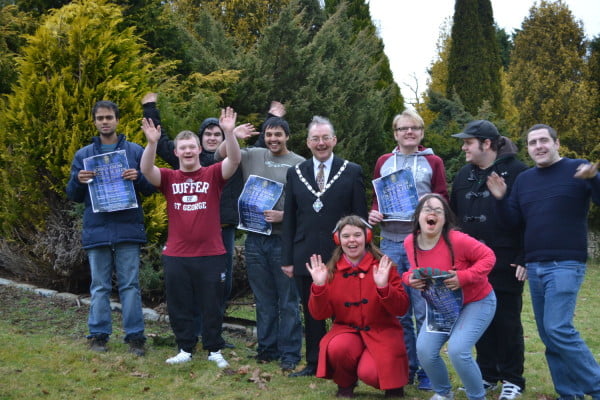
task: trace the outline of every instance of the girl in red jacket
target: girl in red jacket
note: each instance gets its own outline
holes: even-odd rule
[[[401,325],[396,317],[405,313],[408,307],[409,301],[400,278],[390,259],[386,256],[371,242],[372,234],[369,225],[358,216],[346,216],[338,222],[334,235],[334,240],[337,246],[329,263],[325,266],[320,255],[313,255],[306,265],[313,279],[309,304],[310,313],[316,320],[333,319],[332,329],[321,339],[317,373],[317,377],[332,379],[338,386],[337,397],[352,398],[358,379],[375,388],[385,390],[386,397],[403,397],[403,388],[408,382],[408,363]]]

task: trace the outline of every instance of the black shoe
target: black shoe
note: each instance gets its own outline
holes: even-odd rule
[[[295,370],[297,365],[296,363],[287,361],[282,361],[280,364],[281,370],[284,372],[291,372]]]
[[[292,373],[287,376],[291,377],[302,377],[315,376],[316,374],[316,365],[312,364],[307,364],[305,368],[299,371]]]
[[[129,344],[129,353],[131,353],[139,357],[141,357],[145,356],[145,340],[143,339],[133,339],[128,342]]]
[[[88,338],[88,343],[90,350],[97,352],[106,352],[108,351],[107,344],[108,339],[106,337],[100,336],[93,336]]]
[[[228,342],[225,342],[223,346],[223,348],[228,349],[234,349],[237,347],[233,344]]]
[[[405,396],[404,389],[403,387],[399,387],[401,388],[389,389],[385,390],[385,394],[384,397],[387,398],[401,398]]]
[[[338,385],[338,389],[336,393],[336,397],[339,398],[354,398],[354,389],[357,385],[352,385],[349,387],[342,387]]]

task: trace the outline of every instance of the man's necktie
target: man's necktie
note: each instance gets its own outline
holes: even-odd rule
[[[322,163],[320,163],[318,172],[316,177],[316,181],[320,191],[322,191],[325,185],[324,173],[324,169],[325,165]]]

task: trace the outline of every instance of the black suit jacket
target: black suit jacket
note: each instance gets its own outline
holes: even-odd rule
[[[318,254],[322,256],[324,263],[328,261],[335,246],[333,241],[332,232],[340,218],[347,215],[354,214],[366,219],[367,215],[364,181],[361,167],[354,163],[348,163],[346,168],[337,180],[321,197],[323,208],[317,213],[313,208],[313,204],[316,198],[300,180],[294,167],[288,168],[285,192],[285,201],[282,239],[283,243],[283,252],[282,261],[283,265],[294,265],[294,275],[310,275],[305,266],[312,254]],[[317,193],[318,187],[315,180],[313,157],[299,164],[299,168],[302,174]],[[334,156],[332,167],[328,178],[328,182],[332,179],[343,165],[344,160]]]

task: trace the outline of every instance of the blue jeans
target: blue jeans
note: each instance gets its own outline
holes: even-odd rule
[[[420,367],[416,349],[416,337],[425,319],[425,313],[426,305],[420,291],[411,287],[404,285],[404,289],[408,293],[410,300],[410,306],[406,314],[399,318],[403,328],[404,340],[409,360],[409,379],[413,380],[416,374],[420,380],[427,375]],[[396,242],[383,238],[380,244],[381,251],[389,257],[393,262],[397,264],[397,270],[400,275],[408,270],[410,266],[403,243],[401,242]]]
[[[563,398],[582,397],[587,393],[594,399],[600,399],[600,367],[584,341],[573,325],[573,319],[578,293],[584,278],[586,267],[585,263],[574,261],[550,261],[526,263],[533,309],[539,334],[546,347],[545,354],[556,392]]]
[[[441,347],[448,341],[448,356],[466,390],[467,398],[471,400],[485,399],[482,375],[479,368],[472,355],[472,351],[476,343],[487,328],[494,317],[496,306],[496,298],[493,291],[483,299],[464,305],[456,322],[450,334],[427,332],[426,325],[422,326],[417,341],[417,350],[419,359],[432,384],[433,389],[437,394],[445,396],[449,394],[452,388],[446,364],[440,354]]]
[[[122,243],[111,246],[105,246],[88,249],[87,253],[91,271],[91,283],[90,287],[91,301],[88,322],[90,337],[97,336],[109,336],[112,332],[112,324],[110,304],[110,297],[112,289],[112,275],[115,270],[117,280],[119,296],[122,307],[122,319],[126,342],[144,337],[144,321],[143,317],[139,281],[140,245],[135,243]]]
[[[299,296],[294,279],[286,276],[281,269],[282,261],[282,244],[280,235],[269,236],[248,232],[245,244],[245,252],[247,273],[250,285],[254,294],[256,305],[257,335],[258,339],[258,354],[267,358],[277,359],[281,358],[282,362],[298,363],[301,358],[302,334],[302,328],[299,309]]]

